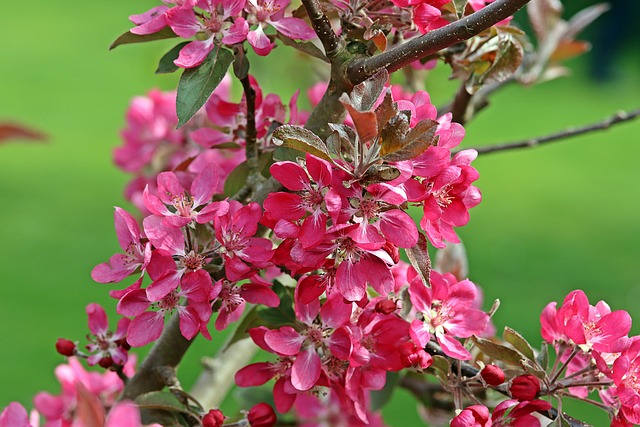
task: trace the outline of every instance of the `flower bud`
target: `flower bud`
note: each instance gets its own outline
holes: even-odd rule
[[[491,417],[488,408],[483,405],[473,405],[463,410],[451,420],[450,427],[490,427],[492,424]]]
[[[536,398],[540,390],[540,383],[537,377],[529,374],[519,376],[513,379],[509,390],[512,397],[520,401],[531,401]]]
[[[225,417],[222,412],[218,409],[211,409],[203,418],[202,423],[203,427],[220,427],[224,424]]]
[[[247,416],[248,421],[252,427],[269,427],[274,426],[277,420],[277,417],[272,407],[266,403],[262,402],[253,406],[250,410]]]
[[[380,301],[376,303],[375,308],[375,312],[387,315],[392,313],[397,310],[397,306],[395,302],[391,300],[387,299]]]
[[[503,383],[505,379],[505,375],[501,368],[495,365],[489,365],[484,367],[480,373],[481,376],[486,383],[493,386],[497,386]]]
[[[75,355],[76,349],[76,344],[71,341],[63,338],[59,338],[56,343],[56,351],[60,354],[64,356],[70,357]]]
[[[114,364],[114,362],[112,358],[110,357],[103,357],[103,358],[99,360],[98,365],[105,369],[107,369],[111,368]]]
[[[411,342],[406,342],[398,345],[398,350],[400,353],[401,362],[406,368],[415,367],[421,369],[425,369],[431,365],[433,360],[431,356],[422,349]]]

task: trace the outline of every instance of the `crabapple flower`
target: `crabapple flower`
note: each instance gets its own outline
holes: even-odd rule
[[[173,8],[166,13],[166,23],[179,37],[190,38],[199,34],[204,34],[203,39],[199,39],[189,43],[181,49],[178,57],[173,63],[182,68],[191,68],[199,66],[216,45],[231,45],[243,42],[247,37],[249,26],[244,18],[240,16],[245,4],[245,0],[198,0],[196,4],[199,10],[197,14],[193,7],[181,7]]]
[[[463,360],[469,360],[472,356],[455,338],[467,338],[473,335],[482,333],[487,326],[489,319],[488,315],[475,307],[474,302],[477,297],[478,292],[475,284],[468,280],[458,282],[452,274],[448,273],[442,275],[432,269],[430,276],[431,288],[427,288],[417,275],[409,285],[409,293],[411,301],[417,312],[417,317],[411,324],[410,335],[414,342],[424,347],[434,335],[444,352],[448,356]]]
[[[270,261],[273,255],[272,243],[269,239],[254,237],[258,230],[258,226],[262,213],[260,205],[254,202],[244,205],[234,200],[230,200],[228,212],[220,216],[214,222],[216,239],[220,245],[218,252],[223,256],[226,278],[231,282],[236,282],[250,277],[256,273],[258,269],[266,268],[271,265]]]
[[[277,422],[277,417],[273,409],[268,403],[260,402],[252,407],[249,411],[247,415],[247,420],[251,427],[271,427]]]
[[[270,307],[277,307],[280,303],[279,297],[270,287],[270,283],[259,276],[255,275],[251,277],[250,281],[241,285],[222,279],[215,285],[221,289],[217,299],[221,302],[218,316],[215,323],[216,330],[224,330],[232,322],[239,320],[244,310],[245,302],[256,304],[261,304]]]
[[[122,366],[127,362],[128,356],[128,346],[125,339],[130,320],[126,318],[121,318],[118,322],[116,333],[111,332],[108,328],[107,315],[103,308],[99,304],[93,303],[87,306],[86,310],[88,317],[89,328],[92,334],[89,343],[86,347],[89,353],[94,353],[88,357],[87,361],[90,366],[97,364],[104,368],[108,368],[113,364]]]
[[[520,426],[535,427],[540,427],[541,425],[539,420],[530,413],[547,410],[551,408],[551,404],[547,401],[539,400],[521,402],[512,399],[504,401],[497,405],[492,414],[493,427],[516,427]]]
[[[100,283],[106,283],[119,282],[135,272],[139,269],[144,272],[150,260],[151,254],[151,247],[150,243],[144,240],[137,222],[128,212],[121,208],[115,206],[114,219],[116,232],[120,246],[123,249],[124,253],[112,255],[108,263],[103,263],[96,266],[91,273],[93,280]]]
[[[628,421],[634,424],[640,424],[640,339],[636,338],[626,350],[614,361],[612,369],[612,377],[616,387],[615,389],[619,402],[621,412]]]
[[[263,29],[268,25],[273,26],[277,31],[290,38],[298,40],[309,40],[316,37],[315,32],[302,19],[294,17],[284,17],[285,8],[290,4],[290,0],[248,0],[245,9],[249,15],[247,19],[251,25],[257,25],[256,29],[250,31],[247,36],[248,41],[258,55],[267,56],[276,45],[269,40]]]
[[[26,410],[20,403],[16,402],[11,402],[0,414],[0,427],[37,427],[38,424],[31,424],[29,417]]]
[[[211,221],[214,217],[225,213],[227,209],[227,202],[211,202],[218,180],[217,168],[214,163],[210,163],[195,177],[188,192],[182,185],[174,172],[163,172],[158,175],[157,182],[158,188],[156,197],[146,188],[143,195],[145,205],[150,212],[163,218],[163,224],[175,227],[182,227],[195,221],[200,224]],[[197,208],[206,205],[202,210],[198,211]]]
[[[485,405],[473,405],[464,409],[451,420],[450,427],[491,427],[492,423],[489,410]]]

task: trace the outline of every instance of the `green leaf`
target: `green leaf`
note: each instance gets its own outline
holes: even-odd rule
[[[530,344],[526,340],[523,336],[513,329],[508,327],[505,327],[503,335],[504,340],[512,345],[516,349],[526,357],[530,360],[535,360],[534,352]]]
[[[257,306],[253,305],[249,310],[246,310],[240,323],[236,327],[232,335],[227,340],[222,347],[220,353],[224,352],[231,346],[238,341],[249,336],[248,331],[252,328],[264,325],[266,324],[259,316]]]
[[[451,367],[450,363],[444,356],[435,355],[431,357],[433,361],[429,369],[433,369],[435,374],[443,383],[447,383],[449,374]]]
[[[524,370],[542,380],[546,378],[547,374],[546,374],[545,370],[540,367],[537,362],[530,360],[526,359],[522,359],[521,364]]]
[[[160,59],[158,67],[155,73],[158,74],[163,74],[172,73],[178,70],[179,68],[174,62],[179,56],[180,51],[188,42],[182,42],[175,46],[170,50]]]
[[[540,351],[536,357],[536,362],[540,365],[542,369],[546,370],[548,367],[549,359],[549,355],[548,346],[546,342],[542,342],[541,346]]]
[[[176,413],[160,410],[140,408],[140,413],[143,425],[157,424],[166,427],[186,427],[190,425],[183,417]]]
[[[279,32],[275,36],[282,41],[284,45],[294,48],[311,56],[321,60],[325,62],[329,63],[328,59],[322,51],[314,44],[310,42],[301,41],[299,42],[290,38]]]
[[[171,38],[178,37],[171,29],[170,27],[165,27],[165,28],[156,33],[141,35],[134,34],[129,31],[126,32],[120,36],[109,46],[109,50],[111,50],[118,46],[126,44],[140,43],[153,41]]]
[[[276,308],[266,308],[260,307],[258,310],[258,316],[266,322],[266,326],[275,327],[280,327],[286,325],[292,325],[296,324],[296,318],[293,306],[293,299],[292,294],[293,290],[284,286],[276,280],[271,288],[280,297],[280,305]]]
[[[323,141],[311,131],[303,127],[291,125],[283,125],[274,130],[272,140],[275,145],[294,149],[305,153],[309,153],[315,156],[331,162],[333,162]]]
[[[371,392],[370,397],[371,398],[370,402],[371,410],[376,411],[380,409],[389,401],[392,396],[398,382],[400,376],[398,372],[387,372],[385,386],[380,390],[375,390]]]
[[[205,103],[224,77],[230,65],[233,61],[233,54],[228,50],[223,48],[218,45],[214,47],[202,64],[198,67],[187,69],[183,72],[178,85],[177,94],[176,109],[179,120],[178,128],[184,125]]]
[[[484,354],[496,360],[502,361],[509,364],[516,365],[520,365],[523,357],[519,352],[503,345],[493,342],[489,340],[473,336],[472,340],[476,347],[480,349]]]
[[[227,197],[231,197],[236,194],[245,186],[250,171],[247,165],[246,161],[241,163],[230,173],[225,181],[224,190],[224,195]],[[273,162],[273,152],[267,152],[261,154],[258,159],[258,166],[261,173],[265,178],[270,176],[269,168]]]
[[[162,410],[170,412],[176,412],[188,414],[192,413],[183,403],[179,401],[175,395],[170,392],[160,391],[154,391],[152,392],[146,393],[139,396],[135,399],[135,403],[142,409],[147,409]]]

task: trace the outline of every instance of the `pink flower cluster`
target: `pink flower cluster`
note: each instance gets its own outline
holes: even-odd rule
[[[121,133],[123,144],[114,150],[114,160],[117,166],[134,176],[125,189],[126,198],[145,214],[150,214],[143,201],[143,191],[148,185],[151,191],[156,191],[157,174],[164,171],[178,171],[183,175],[189,175],[192,179],[210,163],[215,163],[218,177],[214,193],[219,194],[223,193],[226,177],[246,158],[244,153],[247,109],[244,97],[238,104],[231,101],[231,79],[225,78],[198,113],[183,127],[176,129],[178,118],[175,111],[176,93],[151,90],[148,95],[134,98],[126,114],[127,126]],[[264,95],[257,82],[250,76],[252,86],[256,93],[256,125],[259,142],[263,148],[268,147],[269,130],[277,123],[302,123],[305,118],[305,114],[299,114],[296,106],[297,94],[290,100],[288,116],[287,109],[278,96],[271,94]],[[128,264],[135,269],[134,264]]]
[[[86,371],[76,358],[69,358],[68,364],[58,366],[55,371],[56,376],[61,385],[62,391],[60,395],[54,395],[44,392],[37,394],[34,399],[35,408],[29,415],[23,406],[16,402],[9,404],[0,414],[0,427],[40,427],[40,420],[44,418],[44,427],[86,427],[90,426],[101,427],[142,427],[139,410],[137,406],[128,401],[116,401],[123,388],[123,382],[115,372],[98,373]],[[124,372],[128,375],[133,375],[133,363],[128,363],[124,368]],[[154,423],[151,427],[161,427]]]
[[[388,290],[380,289],[381,295],[369,299],[366,295],[357,303],[348,301],[339,293],[329,293],[326,299],[315,298],[306,303],[302,301],[302,286],[296,286],[294,300],[297,323],[274,329],[260,327],[250,330],[251,337],[260,348],[277,356],[277,361],[255,363],[240,370],[236,375],[236,383],[243,387],[262,385],[273,378],[276,409],[285,413],[311,390],[328,386],[343,417],[353,417],[353,425],[376,421],[377,415],[368,411],[369,394],[370,390],[380,390],[386,384],[386,373],[407,368],[422,371],[431,365],[432,357],[422,349],[432,334],[445,345],[444,350],[455,358],[470,358],[469,354],[455,338],[463,338],[484,332],[489,317],[475,307],[477,292],[474,285],[467,280],[458,283],[452,275],[442,275],[432,270],[431,277],[432,288],[427,288],[413,269],[409,267],[407,276],[397,275],[397,282],[392,279]],[[408,290],[414,306],[403,311],[401,302],[392,297],[410,282]],[[433,317],[426,318],[425,314],[438,313]],[[420,331],[419,335],[414,333],[415,328]]]
[[[247,41],[258,55],[268,55],[276,45],[264,31],[270,26],[285,36],[297,40],[309,40],[316,37],[315,33],[302,19],[291,16],[285,16],[285,11],[291,0],[166,0],[174,6],[158,6],[142,14],[128,17],[136,26],[130,32],[139,35],[154,34],[168,27],[178,36],[186,39],[197,38],[181,48],[178,58],[173,61],[180,68],[190,68],[199,66],[216,46],[232,46]]]

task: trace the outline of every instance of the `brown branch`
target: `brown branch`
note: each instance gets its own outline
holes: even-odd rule
[[[247,125],[246,123],[245,146],[246,160],[250,177],[260,173],[258,170],[258,158],[259,152],[257,144],[257,132],[255,118],[255,106],[256,94],[250,82],[249,76],[247,75],[240,79],[244,91],[247,111],[246,115]]]
[[[322,44],[324,48],[325,54],[329,59],[333,58],[337,54],[340,44],[340,39],[333,30],[328,19],[322,10],[318,0],[301,0],[311,21],[313,28]]]
[[[467,109],[471,100],[473,96],[466,90],[466,86],[465,82],[462,82],[461,86],[456,94],[450,110],[452,114],[452,121],[456,122],[462,125],[466,123],[467,119],[466,115]]]
[[[571,128],[546,136],[519,141],[473,148],[480,154],[485,154],[514,149],[534,147],[548,143],[588,133],[607,129],[614,125],[635,119],[640,115],[640,109],[628,113],[622,111],[609,118],[597,123],[577,128]]]
[[[176,313],[169,321],[165,327],[161,336],[155,343],[151,350],[140,366],[136,373],[127,383],[120,398],[125,399],[133,400],[141,394],[162,389],[167,385],[167,379],[166,375],[167,369],[176,369],[182,358],[192,342],[184,338],[180,332],[179,323],[179,317]]]
[[[393,72],[415,61],[437,52],[456,43],[466,40],[489,28],[498,22],[512,15],[525,5],[530,0],[497,0],[476,12],[459,20],[440,28],[436,29],[380,54],[372,57],[357,60],[349,65],[347,72],[350,81],[354,84],[358,84],[382,69]]]

